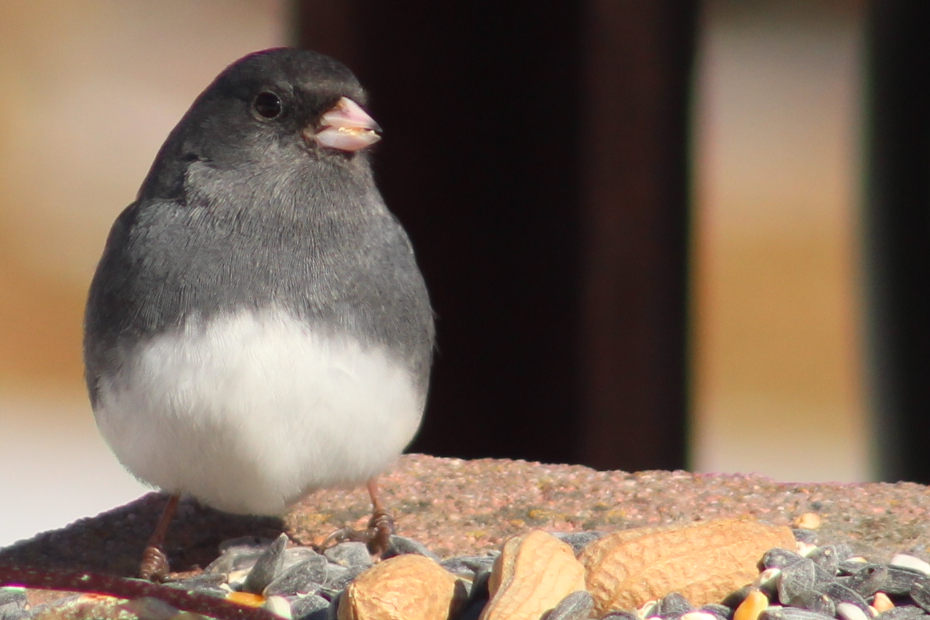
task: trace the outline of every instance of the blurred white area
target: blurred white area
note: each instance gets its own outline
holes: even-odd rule
[[[279,0],[6,0],[0,3],[0,171],[0,546],[123,504],[146,491],[116,461],[97,434],[81,380],[80,334],[84,296],[112,220],[131,202],[161,143],[200,91],[228,64],[251,51],[286,44],[288,2]]]
[[[76,404],[75,399],[46,399],[34,394],[20,399],[7,397],[0,401],[0,420],[4,420],[0,442],[0,495],[3,507],[0,513],[0,547],[47,530],[60,528],[77,519],[92,516],[124,504],[151,490],[138,482],[123,469],[109,451],[98,434],[89,405]]]
[[[757,472],[785,481],[861,481],[873,478],[863,384],[860,263],[858,241],[860,100],[863,59],[864,2],[815,0],[802,2],[710,0],[705,5],[695,116],[694,310],[696,314],[694,371],[695,403],[692,440],[693,468],[699,471]]]

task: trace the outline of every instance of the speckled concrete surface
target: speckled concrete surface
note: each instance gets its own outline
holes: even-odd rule
[[[884,562],[895,552],[907,550],[926,558],[930,539],[930,490],[918,484],[787,484],[752,475],[722,475],[659,471],[635,473],[595,471],[585,467],[500,460],[466,461],[408,454],[381,480],[383,499],[393,512],[399,533],[421,541],[441,556],[481,552],[498,547],[505,538],[534,527],[554,531],[602,530],[609,531],[647,525],[682,523],[719,517],[748,517],[785,525],[804,512],[818,513],[824,522],[818,533],[821,544],[845,540],[863,555]],[[184,501],[168,535],[168,548],[173,570],[189,570],[215,559],[219,541],[245,535],[272,537],[283,530],[301,544],[317,541],[344,524],[364,525],[370,508],[364,489],[319,491],[307,497],[282,519],[237,517],[204,508],[191,501]],[[0,562],[132,575],[165,499],[152,493],[132,503],[0,550]]]

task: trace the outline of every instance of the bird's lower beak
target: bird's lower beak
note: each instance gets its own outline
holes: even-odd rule
[[[314,140],[323,147],[352,152],[363,149],[380,140],[380,127],[357,103],[343,96],[331,109],[322,115],[319,126],[308,128],[303,133],[308,140]]]

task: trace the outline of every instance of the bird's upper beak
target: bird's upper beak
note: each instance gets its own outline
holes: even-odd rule
[[[357,103],[346,97],[342,97],[333,107],[322,115],[318,126],[309,127],[303,131],[306,139],[315,141],[324,147],[352,152],[363,149],[380,140],[380,127]]]

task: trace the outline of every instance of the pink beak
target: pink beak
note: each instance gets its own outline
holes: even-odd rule
[[[321,116],[319,128],[307,128],[304,132],[305,137],[316,141],[323,147],[352,152],[368,147],[382,138],[378,133],[382,129],[357,103],[343,96],[335,106]]]

